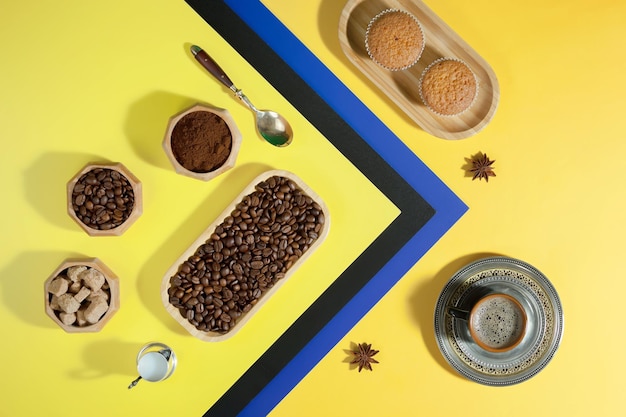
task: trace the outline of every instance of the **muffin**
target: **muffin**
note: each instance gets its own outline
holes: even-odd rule
[[[453,116],[458,115],[469,109],[476,99],[478,92],[478,82],[476,76],[466,63],[460,60],[452,58],[440,58],[429,65],[423,72],[419,84],[419,93],[422,100],[427,107],[432,111],[437,114],[445,116]]]
[[[408,12],[396,9],[387,9],[375,16],[368,25],[365,37],[366,50],[373,61],[384,68],[393,71],[407,69],[418,61],[424,49],[425,43],[425,38],[420,24],[416,18]]]

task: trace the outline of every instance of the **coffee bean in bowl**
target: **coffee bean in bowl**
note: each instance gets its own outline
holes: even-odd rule
[[[120,298],[118,277],[103,263],[97,258],[87,258],[85,259],[68,259],[56,268],[44,284],[44,297],[46,314],[56,323],[68,333],[99,332],[104,326],[119,309]]]
[[[67,191],[68,213],[90,236],[118,236],[125,232],[136,220],[142,213],[142,184],[122,163],[88,164],[68,182]]]
[[[220,341],[233,336],[286,281],[326,238],[330,224],[328,211],[322,200],[294,174],[279,169],[262,174],[250,183],[241,193],[183,254],[167,272],[163,279],[161,289],[162,300],[166,309],[190,334],[204,341]]]
[[[163,147],[167,156],[177,173],[197,179],[207,181],[220,175],[234,166],[241,145],[242,137],[234,121],[227,110],[213,107],[205,104],[197,104],[170,118],[163,143]]]

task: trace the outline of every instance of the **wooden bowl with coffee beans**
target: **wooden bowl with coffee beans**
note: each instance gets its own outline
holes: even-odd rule
[[[83,230],[91,236],[118,236],[124,233],[142,214],[142,184],[122,163],[89,163],[67,183],[67,196],[68,214]]]
[[[119,278],[103,263],[97,258],[86,258],[84,259],[68,259],[56,268],[44,284],[44,298],[46,314],[58,325],[68,333],[99,332],[120,308]]]
[[[178,174],[205,181],[212,179],[234,167],[242,140],[242,136],[233,119],[227,110],[214,107],[204,104],[197,104],[171,117],[168,123],[163,143],[163,147],[168,158]]]
[[[281,170],[272,170],[258,176],[241,193],[177,260],[165,274],[161,287],[162,300],[167,312],[192,335],[202,340],[212,342],[222,341],[235,335],[306,260],[326,238],[331,224],[327,207],[317,194],[292,173]]]

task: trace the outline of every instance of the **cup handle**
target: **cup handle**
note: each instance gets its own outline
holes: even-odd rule
[[[461,320],[468,321],[470,312],[456,307],[449,307],[448,310],[448,314],[449,314],[453,317]]]
[[[174,352],[169,348],[168,348],[160,351],[160,352],[170,363],[170,369],[166,376],[162,379],[164,380],[170,377],[176,368],[177,364],[177,358]]]

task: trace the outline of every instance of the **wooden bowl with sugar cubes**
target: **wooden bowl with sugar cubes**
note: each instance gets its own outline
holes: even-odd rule
[[[56,269],[44,283],[45,305],[46,314],[63,329],[69,333],[75,333],[96,332],[100,331],[118,310],[120,305],[119,286],[119,279],[108,267],[97,258],[86,258],[82,259],[67,259],[60,265]]]

